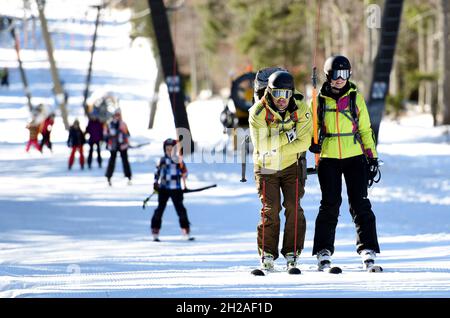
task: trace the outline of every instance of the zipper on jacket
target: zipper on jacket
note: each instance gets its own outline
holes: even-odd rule
[[[337,135],[338,141],[339,159],[342,159],[341,148],[340,137],[339,120],[338,102],[336,102],[336,125],[337,131],[338,137]]]

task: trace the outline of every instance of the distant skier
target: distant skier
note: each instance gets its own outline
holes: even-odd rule
[[[274,269],[274,262],[279,256],[278,246],[279,242],[281,203],[285,208],[286,216],[281,254],[285,257],[288,271],[298,275],[297,261],[304,246],[306,223],[303,210],[299,201],[303,197],[306,177],[306,163],[305,154],[310,144],[312,129],[311,115],[302,95],[296,91],[293,76],[287,71],[270,68],[269,72],[268,83],[263,96],[256,96],[257,102],[249,109],[249,122],[251,138],[254,148],[253,157],[256,186],[262,205],[260,212],[261,220],[257,228],[257,244],[263,269],[270,270]],[[281,202],[280,190],[284,196]]]
[[[9,88],[9,71],[7,67],[4,67],[0,72],[1,86],[6,86],[6,88]]]
[[[376,253],[380,252],[377,236],[375,216],[371,208],[367,190],[368,178],[373,180],[373,175],[368,176],[369,171],[378,171],[378,161],[374,137],[366,104],[354,83],[349,81],[351,74],[351,66],[349,60],[344,56],[332,56],[325,61],[324,70],[327,80],[322,86],[318,99],[318,110],[319,144],[311,143],[310,152],[321,154],[318,169],[318,177],[322,193],[322,198],[315,226],[314,244],[312,254],[317,255],[319,271],[331,267],[331,256],[334,252],[335,231],[338,222],[339,210],[342,200],[341,195],[343,174],[346,183],[351,215],[356,226],[356,250],[361,255],[363,263],[366,269],[374,264]]]
[[[163,144],[164,156],[160,159],[155,173],[154,182],[154,191],[158,192],[158,206],[155,210],[151,222],[151,229],[154,240],[159,242],[159,233],[161,228],[163,212],[170,197],[178,215],[179,219],[179,223],[184,237],[189,240],[193,239],[190,235],[190,222],[189,222],[186,209],[183,204],[183,194],[181,182],[183,180],[183,186],[186,187],[185,182],[187,175],[187,169],[185,163],[176,156],[176,140],[168,138]]]
[[[98,165],[101,169],[102,165],[101,148],[101,143],[103,139],[103,128],[104,130],[103,124],[99,119],[96,113],[90,113],[88,124],[85,131],[85,134],[89,134],[89,138],[88,142],[89,146],[89,150],[87,162],[88,164],[88,168],[91,169],[92,162],[93,156],[94,146],[96,146],[97,152],[97,159]]]
[[[52,145],[50,137],[51,137],[51,133],[54,123],[55,114],[52,112],[42,123],[40,127],[40,131],[42,135],[42,138],[40,144],[41,151],[43,151],[43,148],[45,144],[52,152]]]
[[[69,130],[69,135],[68,139],[67,144],[71,149],[68,165],[68,169],[71,170],[75,158],[75,154],[78,150],[79,154],[79,161],[81,169],[84,169],[84,161],[83,146],[85,142],[84,134],[81,129],[77,118],[73,123]]]
[[[130,165],[128,159],[128,155],[127,151],[129,144],[129,138],[130,134],[128,128],[126,124],[122,119],[121,111],[120,108],[117,108],[114,113],[113,118],[105,127],[104,136],[107,141],[107,149],[110,150],[110,156],[107,169],[105,176],[107,177],[108,184],[111,186],[111,178],[114,172],[116,159],[117,157],[117,152],[119,152],[122,160],[123,168],[124,175],[129,179],[128,184],[131,185],[132,175]]]
[[[29,139],[26,145],[26,152],[29,152],[31,146],[35,147],[37,150],[41,152],[41,148],[38,142],[39,129],[40,125],[36,117],[37,116],[33,116],[32,120],[28,123],[26,127],[29,131]]]

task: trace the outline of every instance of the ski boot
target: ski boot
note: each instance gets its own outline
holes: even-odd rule
[[[331,253],[332,252],[327,249],[323,249],[317,253],[318,265],[318,271],[331,273],[332,274],[338,274],[342,273],[342,271],[340,267],[332,267],[331,264]]]
[[[153,241],[156,242],[160,242],[159,235],[159,229],[154,228],[152,229],[151,230],[153,238]]]
[[[182,232],[183,238],[184,240],[191,241],[195,240],[195,238],[190,235],[190,229],[188,228],[182,228]]]
[[[297,260],[300,254],[299,253],[295,256],[293,252],[288,252],[290,253],[286,253],[285,258],[286,258],[287,266],[287,270],[289,274],[301,274],[300,268],[299,270],[297,267]]]
[[[331,268],[331,252],[325,248],[317,253],[318,265],[318,270],[321,271],[327,270]]]
[[[261,268],[268,271],[273,271],[274,269],[274,258],[272,254],[268,253],[264,253],[264,255],[262,259],[261,260]]]
[[[375,251],[367,249],[360,251],[360,255],[362,259],[363,267],[366,271],[371,272],[381,272],[383,269],[379,266],[375,265],[375,261],[376,255]]]

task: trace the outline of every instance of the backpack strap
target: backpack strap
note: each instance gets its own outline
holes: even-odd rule
[[[355,136],[354,141],[356,142],[354,143],[359,142],[362,148],[364,154],[364,148],[362,138],[359,132],[359,120],[358,115],[359,111],[358,110],[356,100],[357,94],[356,90],[349,93],[350,100],[349,98],[349,108],[353,121],[352,119],[353,128],[353,132]]]
[[[326,108],[325,99],[323,96],[319,95],[318,98],[318,106],[317,111],[318,127],[320,132],[319,135],[318,144],[322,144],[324,137],[325,139],[326,131],[325,122],[324,120]]]

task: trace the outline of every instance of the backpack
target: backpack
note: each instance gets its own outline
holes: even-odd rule
[[[325,103],[325,98],[319,95],[318,98],[318,127],[320,127],[319,144],[321,144],[326,137],[343,136],[353,135],[355,144],[357,141],[363,148],[363,144],[361,136],[358,130],[359,126],[358,111],[356,103],[356,98],[357,94],[356,90],[349,93],[349,106],[350,116],[344,111],[340,111],[341,115],[342,114],[352,122],[353,126],[352,133],[336,134],[332,134],[326,133],[326,128],[324,124],[325,111],[336,111],[334,110],[327,110]]]

